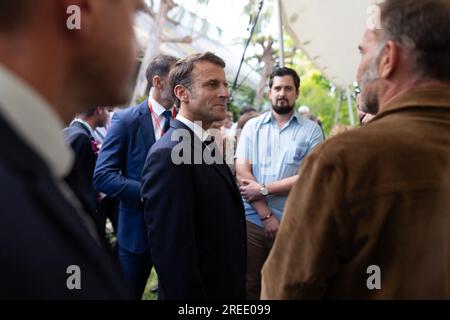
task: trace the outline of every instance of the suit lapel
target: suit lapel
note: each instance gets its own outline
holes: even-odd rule
[[[139,106],[139,121],[141,134],[145,144],[146,149],[148,149],[154,144],[156,140],[153,125],[153,121],[152,116],[148,107],[148,100],[147,100]]]
[[[203,154],[204,150],[207,146],[202,142],[200,140],[188,126],[177,120],[171,121],[171,127],[176,130],[177,129],[181,129],[188,130],[191,136],[191,145],[193,152],[191,161],[193,161],[198,158],[196,158],[195,154],[200,154],[203,161]],[[239,202],[242,202],[241,196],[236,183],[229,167],[225,164],[219,164],[215,163],[208,166],[213,168],[226,182],[232,190],[235,196],[238,198]]]
[[[218,173],[222,175],[222,176],[233,191],[234,194],[238,196],[240,202],[241,200],[242,202],[241,198],[240,193],[237,187],[237,185],[233,176],[230,169],[229,169],[228,165],[224,164],[213,164],[212,166]]]
[[[89,130],[82,123],[78,121],[74,121],[71,126],[80,128],[87,133],[89,137],[93,137],[92,136]]]

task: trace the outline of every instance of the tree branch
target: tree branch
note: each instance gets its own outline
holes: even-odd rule
[[[160,39],[161,39],[162,42],[169,43],[185,43],[189,44],[193,41],[192,37],[188,36],[183,37],[181,38],[169,37],[165,35],[161,35]]]

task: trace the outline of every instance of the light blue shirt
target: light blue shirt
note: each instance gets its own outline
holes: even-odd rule
[[[304,119],[297,113],[294,114],[286,125],[281,130],[272,115],[272,112],[268,112],[254,119],[252,119],[247,123],[242,131],[236,152],[236,159],[251,161],[252,167],[252,173],[258,183],[262,183],[266,184],[284,179],[298,174],[301,163],[307,154],[316,146],[323,141],[323,136],[320,127],[314,122],[308,119]],[[267,198],[268,205],[277,218],[281,219],[287,196],[275,196],[269,195]],[[251,205],[244,201],[247,220],[259,226],[263,226],[257,213]]]

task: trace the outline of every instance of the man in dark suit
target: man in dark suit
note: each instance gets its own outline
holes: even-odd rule
[[[171,72],[170,77],[171,88],[180,104],[180,112],[167,134],[152,147],[146,160],[142,178],[142,195],[145,205],[144,210],[152,256],[159,279],[160,299],[245,299],[246,249],[246,228],[243,204],[237,186],[230,170],[219,153],[217,145],[207,137],[206,131],[213,122],[225,120],[228,96],[227,83],[224,72],[225,64],[222,59],[208,52],[203,54],[196,54],[179,61]]]
[[[73,153],[65,144],[62,133],[64,125],[89,106],[121,104],[129,97],[129,84],[132,77],[137,52],[134,46],[133,16],[143,5],[141,0],[100,1],[96,0],[48,0],[44,1],[2,0],[0,4],[0,149],[0,216],[1,220],[0,245],[0,299],[114,299],[129,298],[129,294],[112,259],[104,247],[92,221],[63,179],[73,167]],[[71,23],[82,15],[81,30]],[[67,14],[70,4],[73,13],[74,17]]]
[[[94,174],[94,185],[96,190],[120,201],[119,218],[117,237],[119,262],[126,279],[136,298],[140,299],[143,293],[152,268],[152,264],[142,208],[140,193],[142,169],[149,149],[169,128],[170,120],[175,114],[174,100],[168,84],[168,73],[178,59],[171,56],[159,55],[152,60],[147,71],[147,76],[151,89],[149,98],[139,105],[115,113],[97,162]]]
[[[94,107],[82,113],[72,122],[70,126],[64,129],[64,136],[67,143],[73,150],[75,154],[75,163],[70,173],[65,180],[80,200],[85,210],[90,214],[96,225],[98,231],[103,240],[105,237],[105,230],[106,216],[101,216],[101,214],[97,209],[99,201],[98,197],[93,185],[93,175],[99,149],[99,145],[93,135],[96,128],[105,126],[109,118],[108,107]]]

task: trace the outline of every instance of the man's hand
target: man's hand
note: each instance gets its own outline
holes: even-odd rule
[[[264,221],[263,222],[265,234],[267,238],[272,240],[276,238],[275,237],[279,228],[280,223],[278,219],[274,216],[276,215],[272,215],[270,218]]]
[[[263,198],[263,197],[260,191],[261,187],[261,185],[255,181],[246,179],[241,179],[241,184],[239,189],[243,198],[249,203]]]

